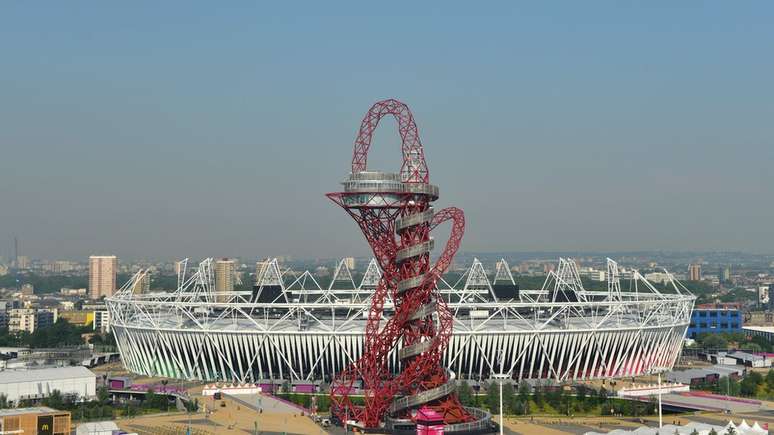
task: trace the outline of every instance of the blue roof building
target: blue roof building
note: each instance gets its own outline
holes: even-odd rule
[[[706,333],[718,333],[725,332],[729,333],[742,332],[743,320],[742,313],[738,304],[704,304],[695,307],[692,313],[689,327],[687,333],[687,337],[695,339],[699,334]]]

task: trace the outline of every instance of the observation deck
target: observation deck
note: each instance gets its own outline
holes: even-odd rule
[[[345,192],[339,194],[343,203],[347,207],[390,207],[395,206],[408,195],[428,195],[431,202],[439,198],[439,187],[430,184],[402,181],[401,174],[377,171],[362,171],[350,174],[342,183]]]

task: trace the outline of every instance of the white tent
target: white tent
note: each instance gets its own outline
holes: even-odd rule
[[[714,430],[717,435],[725,435],[732,427],[736,435],[759,435],[768,434],[768,430],[763,429],[756,421],[751,428],[748,423],[744,420],[737,426],[731,421],[724,426],[714,425],[698,422],[690,422],[686,425],[680,426],[670,424],[662,426],[661,428],[655,427],[642,426],[634,430],[629,431],[620,429],[617,429],[605,434],[597,432],[588,432],[583,435],[672,435],[676,434],[683,435],[690,435],[695,431],[700,435],[708,435]]]

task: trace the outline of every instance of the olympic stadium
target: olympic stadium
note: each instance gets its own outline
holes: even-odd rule
[[[138,273],[107,301],[111,324],[125,367],[136,374],[203,381],[254,382],[271,379],[295,381],[329,380],[362,356],[370,299],[382,275],[376,261],[372,261],[358,284],[343,260],[339,263],[329,286],[321,287],[310,272],[295,273],[282,267],[276,259],[264,262],[252,291],[215,293],[213,283],[213,261],[209,258],[178,277],[178,288],[171,292],[141,294],[132,292]],[[516,379],[549,379],[564,381],[625,377],[658,372],[671,368],[679,355],[695,298],[677,281],[670,282],[669,291],[659,290],[635,270],[620,270],[616,262],[607,259],[606,290],[585,290],[574,260],[561,258],[540,289],[518,289],[506,261],[500,260],[489,275],[478,259],[453,283],[441,277],[436,286],[454,316],[453,333],[441,362],[456,378],[483,379],[505,373]],[[390,353],[389,369],[399,373],[401,343]],[[389,297],[383,312],[386,320],[396,311]]]
[[[436,210],[432,204],[439,199],[439,187],[430,183],[430,172],[414,118],[407,105],[393,98],[376,102],[364,116],[353,149],[351,171],[342,184],[343,190],[325,195],[355,221],[375,255],[358,286],[344,261],[340,262],[328,287],[323,289],[308,271],[298,274],[282,269],[276,260],[263,262],[252,291],[213,292],[212,259],[204,260],[189,277],[182,267],[175,292],[135,295],[139,273],[108,301],[112,328],[126,368],[139,374],[198,380],[264,384],[264,380],[330,381],[331,413],[347,425],[353,424],[362,429],[400,433],[440,426],[444,433],[488,433],[495,429],[488,411],[463,406],[456,394],[456,379],[485,379],[492,378],[575,380],[636,376],[670,369],[679,355],[695,298],[672,278],[669,290],[660,291],[635,270],[624,273],[613,260],[607,259],[606,289],[585,289],[575,261],[562,258],[539,289],[519,289],[504,259],[497,263],[492,281],[478,260],[453,284],[445,279],[466,231],[464,211],[452,206]],[[367,166],[373,133],[384,116],[395,118],[401,140],[402,163],[399,172],[374,171]],[[451,232],[439,256],[431,260],[435,241],[430,232],[448,222]],[[358,389],[364,392],[362,406],[351,399]]]

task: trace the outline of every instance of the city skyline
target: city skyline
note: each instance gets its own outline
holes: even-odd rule
[[[6,5],[0,17],[0,72],[7,84],[0,102],[2,158],[0,162],[0,229],[10,250],[14,236],[19,237],[21,255],[36,258],[85,258],[96,253],[111,253],[121,258],[258,257],[265,254],[331,258],[368,255],[368,248],[323,194],[338,190],[346,169],[339,157],[350,152],[363,107],[385,97],[398,97],[413,108],[427,154],[436,163],[432,178],[442,187],[438,206],[457,205],[465,210],[469,228],[460,251],[715,251],[774,252],[770,223],[774,217],[773,87],[774,63],[770,56],[774,7],[763,2],[746,8],[715,3],[696,5],[564,5],[561,12],[548,5],[506,5],[481,10],[450,3],[441,8],[415,4],[410,15],[367,4],[359,8],[309,5],[308,15],[275,4],[270,10],[241,3],[215,13],[201,6],[141,8]],[[374,167],[391,168],[398,159],[391,120],[375,135]],[[379,30],[390,29],[398,21],[404,30],[387,37]]]

